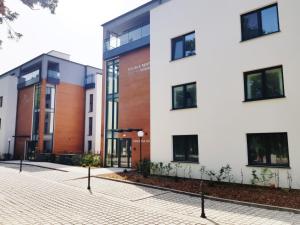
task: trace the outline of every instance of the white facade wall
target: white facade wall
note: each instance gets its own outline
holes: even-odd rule
[[[96,73],[95,78],[95,88],[89,89],[86,90],[86,96],[85,117],[85,133],[84,152],[88,154],[88,141],[92,141],[92,148],[91,152],[94,154],[100,154],[101,130],[101,113],[102,109],[101,105],[102,101],[102,75]],[[93,117],[93,125],[92,136],[89,136],[89,117]],[[90,94],[93,94],[93,111],[89,113]]]
[[[1,127],[0,132],[0,158],[9,151],[12,156],[14,149],[14,140],[13,136],[15,135],[16,113],[17,101],[17,78],[14,76],[7,75],[9,76],[0,77],[0,97],[3,96],[3,104],[0,108]],[[10,141],[10,148],[9,145],[9,139]]]
[[[300,1],[290,0],[245,0],[241,1],[231,0],[191,0],[187,1],[173,0],[151,11],[151,161],[170,163],[173,159],[172,135],[198,134],[199,158],[200,164],[192,164],[192,177],[200,178],[200,166],[217,171],[228,163],[232,167],[236,182],[241,182],[241,170],[243,171],[245,184],[250,182],[252,169],[261,170],[256,167],[247,167],[248,159],[246,133],[288,132],[289,153],[291,169],[280,169],[280,185],[287,187],[287,172],[291,172],[293,180],[292,184],[293,188],[300,188],[300,94],[299,90],[300,78],[299,72],[300,54],[300,46],[299,42],[300,32]],[[249,102],[244,102],[244,85],[243,72],[269,67],[282,65],[286,98]],[[278,2],[280,26],[281,32],[243,42],[241,42],[241,28],[240,15],[271,4]],[[197,81],[197,108],[172,111],[172,99],[171,86],[182,84]],[[196,55],[186,58],[171,62],[171,39],[195,30],[196,38]]]

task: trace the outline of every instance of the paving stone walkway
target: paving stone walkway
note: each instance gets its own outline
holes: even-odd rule
[[[208,200],[206,202],[206,210],[207,220],[200,218],[201,211],[199,198],[145,187],[105,180],[97,178],[91,178],[91,191],[87,191],[87,179],[83,178],[83,174],[75,171],[71,172],[65,172],[30,166],[24,166],[23,172],[19,173],[17,165],[0,164],[0,225],[21,224],[115,224],[222,224],[230,225],[237,224],[250,225],[262,224],[279,225],[283,224],[300,225],[300,215],[286,212],[275,211]]]

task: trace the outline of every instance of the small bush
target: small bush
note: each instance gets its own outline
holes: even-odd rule
[[[81,162],[81,166],[85,166],[100,167],[101,165],[101,159],[100,155],[90,154],[84,154],[82,157]]]

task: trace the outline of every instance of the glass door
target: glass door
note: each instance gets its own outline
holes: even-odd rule
[[[131,139],[119,139],[118,142],[118,149],[119,165],[117,166],[125,168],[130,168],[131,166]]]

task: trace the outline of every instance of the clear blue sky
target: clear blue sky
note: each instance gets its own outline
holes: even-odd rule
[[[13,10],[17,11],[20,15],[18,20],[12,23],[13,28],[24,35],[18,42],[6,39],[6,28],[3,23],[0,27],[0,34],[1,38],[4,42],[0,54],[0,74],[5,72],[43,53],[47,53],[51,50],[56,50],[65,52],[71,55],[71,60],[81,63],[98,67],[102,67],[102,29],[101,24],[143,4],[150,0],[59,0],[59,5],[54,16],[47,10],[40,9],[36,10],[31,10],[22,4],[20,0],[5,0],[6,4]]]

